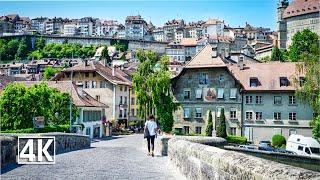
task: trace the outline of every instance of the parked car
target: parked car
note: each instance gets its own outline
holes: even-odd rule
[[[274,149],[271,145],[271,142],[269,141],[260,141],[259,143],[258,150],[270,151],[274,151]]]
[[[286,148],[287,151],[291,151],[296,153],[299,155],[309,156],[314,157],[320,157],[320,146],[319,142],[315,139],[311,137],[305,137],[301,135],[292,134],[288,139],[287,143]]]
[[[251,145],[250,145],[239,145],[239,148],[249,149],[253,149],[251,150],[256,149],[255,146]]]

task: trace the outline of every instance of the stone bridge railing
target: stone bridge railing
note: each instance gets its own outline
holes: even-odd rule
[[[16,163],[18,150],[17,151],[18,136],[50,136],[54,136],[55,138],[55,148],[56,154],[76,150],[88,148],[90,148],[90,145],[91,141],[89,137],[89,136],[75,134],[65,133],[42,133],[38,134],[0,134],[1,146],[1,167],[3,167],[11,163]]]
[[[271,161],[237,152],[225,150],[217,147],[205,145],[204,144],[205,139],[202,140],[201,144],[194,141],[192,142],[187,139],[189,138],[171,138],[168,142],[168,156],[173,163],[180,171],[184,175],[189,179],[195,180],[200,179],[204,180],[207,179],[259,179],[263,180],[276,179],[320,179],[320,173],[318,172],[308,170]],[[215,140],[215,138],[209,138],[211,142],[215,142],[219,145],[223,144],[220,138]],[[197,138],[191,139],[192,140],[199,139]]]

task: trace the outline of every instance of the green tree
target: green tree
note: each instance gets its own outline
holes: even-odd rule
[[[0,109],[1,123],[0,121],[1,130],[11,130],[31,128],[33,127],[33,117],[40,116],[45,116],[45,123],[48,125],[69,124],[69,115],[70,99],[70,95],[66,93],[62,93],[55,89],[48,87],[46,83],[42,83],[34,85],[28,88],[21,84],[16,84],[12,83],[7,86],[1,94],[0,99]],[[77,108],[73,104],[72,108],[73,120],[78,116],[78,112]],[[54,117],[57,112],[59,116],[58,118]]]
[[[34,59],[38,60],[43,58],[43,55],[41,51],[37,50],[35,51],[33,51],[28,54],[28,59],[30,60]]]
[[[303,54],[305,54],[305,53],[310,55],[315,56],[315,59],[319,60],[319,53],[320,55],[319,46],[319,36],[315,33],[311,31],[309,29],[305,29],[301,31],[296,32],[292,39],[292,43],[289,48],[289,58],[290,60],[295,62],[297,61],[301,61]]]
[[[61,69],[59,68],[55,68],[48,66],[50,67],[45,68],[44,75],[45,80],[48,80],[52,77],[57,73],[61,71]]]
[[[224,112],[224,108],[222,108],[221,111],[220,116],[220,120],[219,124],[217,128],[217,137],[227,138],[225,137],[227,137],[226,126],[226,121]]]
[[[42,50],[45,46],[45,44],[46,46],[45,41],[43,37],[40,37],[36,39],[35,44],[35,49],[38,50]]]
[[[168,69],[167,65],[169,60],[167,56],[162,56],[160,59],[155,52],[149,51],[139,51],[137,54],[140,63],[137,71],[133,75],[133,87],[137,96],[139,117],[144,118],[150,114],[155,110],[157,118],[160,122],[160,126],[164,132],[168,133],[172,131],[173,123],[173,112],[178,109],[178,104],[173,101],[173,97],[171,93],[171,82],[170,78],[171,74]]]
[[[106,63],[110,65],[111,63],[111,59],[108,52],[108,47],[106,46],[104,46],[104,48],[101,54],[102,58],[102,59],[106,61]]]
[[[7,45],[6,50],[7,60],[14,60],[15,58],[15,56],[19,46],[19,40],[17,39],[13,39],[9,41]]]
[[[25,39],[21,39],[23,40],[20,40],[17,51],[15,57],[17,60],[21,60],[26,58],[27,57],[28,49],[27,43]]]
[[[208,113],[208,120],[205,133],[206,136],[212,136],[213,127],[212,114],[210,110]]]
[[[284,61],[284,58],[282,53],[278,47],[276,45],[272,50],[271,60],[274,61],[282,61],[280,62]]]

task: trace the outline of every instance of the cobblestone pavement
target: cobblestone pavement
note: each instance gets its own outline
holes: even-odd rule
[[[147,155],[147,147],[142,135],[131,135],[127,136],[120,136],[105,140],[98,140],[90,144],[92,148],[60,154],[56,156],[56,165],[24,165],[15,168],[2,174],[0,179],[33,179],[87,179],[85,180],[94,179],[142,179],[169,180],[176,179],[181,180],[185,179],[173,166],[167,158],[156,154],[153,158]]]

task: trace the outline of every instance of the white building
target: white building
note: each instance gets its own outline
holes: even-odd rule
[[[63,34],[67,36],[72,36],[77,35],[78,31],[78,29],[76,23],[67,23],[69,24],[64,24],[64,27]]]
[[[84,36],[92,36],[93,34],[93,21],[91,17],[84,17],[86,18],[81,18],[78,22],[77,26],[79,30],[79,35]]]
[[[137,16],[127,16],[126,21],[125,19],[125,24],[126,36],[127,38],[136,39],[144,39],[145,35],[146,36],[148,28],[147,25],[146,21],[139,15]]]
[[[203,25],[203,35],[206,36],[223,36],[224,23],[225,22],[218,19],[210,19],[204,24]]]

